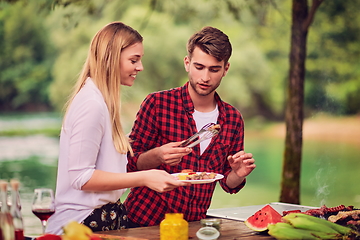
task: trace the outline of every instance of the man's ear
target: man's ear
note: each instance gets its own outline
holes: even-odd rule
[[[188,56],[185,56],[184,59],[184,65],[186,72],[189,72],[190,66],[190,60]]]
[[[230,63],[228,61],[227,64],[226,63],[224,70],[225,68],[224,74],[223,72],[223,77],[225,77],[230,67]]]

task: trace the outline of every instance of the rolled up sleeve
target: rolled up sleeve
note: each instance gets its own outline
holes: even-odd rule
[[[96,167],[96,162],[100,147],[101,142],[104,132],[105,119],[102,113],[100,104],[96,101],[90,100],[85,102],[75,110],[76,116],[69,116],[72,126],[68,129],[71,129],[69,147],[68,164],[68,168],[71,186],[76,189],[80,190],[85,183],[90,179]]]

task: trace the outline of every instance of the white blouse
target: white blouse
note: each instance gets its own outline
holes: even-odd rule
[[[95,169],[97,169],[109,172],[122,173],[126,172],[127,159],[126,154],[121,154],[116,151],[112,138],[112,128],[108,109],[101,93],[90,77],[86,83],[73,100],[65,118],[62,128],[60,138],[60,148],[55,199],[56,210],[49,220],[46,232],[56,234],[62,234],[62,227],[72,220],[80,222],[86,218],[94,209],[111,202],[115,202],[119,199],[126,189],[111,191],[102,191],[98,192],[88,191],[82,191],[81,188],[91,177]]]

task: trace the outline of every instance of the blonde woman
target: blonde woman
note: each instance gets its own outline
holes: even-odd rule
[[[132,86],[138,73],[143,70],[142,59],[144,53],[141,35],[135,30],[120,22],[113,22],[102,28],[94,37],[91,43],[86,61],[84,65],[73,94],[68,102],[61,132],[56,191],[56,210],[49,220],[46,233],[61,234],[63,226],[73,220],[88,226],[94,231],[112,230],[127,227],[127,218],[125,209],[119,199],[121,195],[125,192],[126,188],[144,186],[159,192],[169,191],[177,187],[187,185],[176,180],[169,174],[161,170],[152,170],[126,173],[127,159],[126,153],[132,154],[132,150],[127,138],[122,129],[120,118],[120,93],[121,85]]]

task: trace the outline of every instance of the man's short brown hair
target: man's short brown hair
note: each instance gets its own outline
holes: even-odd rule
[[[203,28],[198,32],[191,36],[189,40],[187,45],[188,57],[191,59],[195,47],[199,47],[202,51],[216,58],[219,62],[223,60],[225,65],[228,61],[232,52],[232,48],[231,44],[227,35],[220,30],[216,28],[207,26]]]

